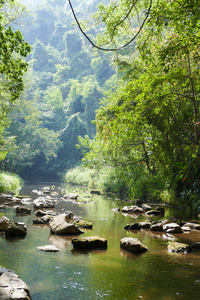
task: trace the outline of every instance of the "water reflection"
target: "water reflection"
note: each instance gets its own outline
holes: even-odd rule
[[[71,248],[71,243],[72,239],[76,236],[66,236],[54,235],[50,235],[49,237],[49,241],[55,246],[61,250],[63,250],[69,247]]]

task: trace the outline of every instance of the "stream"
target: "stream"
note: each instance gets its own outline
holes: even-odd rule
[[[88,299],[137,300],[141,299],[145,300],[200,299],[200,249],[188,254],[168,253],[166,244],[171,240],[177,239],[177,241],[189,244],[200,241],[200,231],[193,231],[181,234],[173,234],[172,238],[167,237],[164,232],[154,232],[147,229],[136,231],[128,231],[123,228],[129,223],[147,220],[145,215],[131,215],[114,212],[113,208],[121,207],[132,204],[121,200],[115,196],[93,195],[87,189],[54,182],[55,190],[59,192],[64,189],[66,194],[76,192],[79,196],[77,201],[59,201],[54,210],[58,212],[71,211],[76,215],[93,224],[93,230],[84,230],[83,236],[99,236],[108,239],[108,250],[74,251],[71,241],[74,236],[65,236],[51,235],[48,226],[33,225],[32,221],[35,217],[32,203],[24,205],[32,210],[31,215],[17,216],[14,208],[8,207],[0,213],[17,222],[23,222],[27,224],[27,236],[23,239],[7,239],[0,235],[0,265],[15,271],[28,286],[33,300],[59,300],[63,299],[77,300]],[[135,255],[120,249],[120,240],[124,237],[135,237],[148,247],[148,251],[139,255]],[[34,183],[26,182],[20,193],[35,199],[40,196],[34,190],[39,190],[50,183]],[[183,210],[166,209],[164,218],[169,219],[178,218],[185,221],[190,220],[194,221],[193,217]],[[36,247],[54,244],[60,251],[55,253],[43,252]]]

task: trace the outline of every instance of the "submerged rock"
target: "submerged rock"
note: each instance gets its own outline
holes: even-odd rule
[[[30,292],[28,286],[21,280],[19,276],[12,271],[8,271],[7,269],[3,268],[0,267],[0,299],[3,300],[31,300]]]
[[[126,237],[122,239],[121,239],[120,243],[120,247],[125,250],[132,253],[140,253],[144,252],[148,250],[148,248],[140,242],[140,240],[136,238]]]
[[[179,253],[180,252],[185,253],[192,252],[192,250],[190,246],[186,244],[182,243],[174,242],[170,243],[169,243],[167,247],[169,252],[175,252]]]
[[[90,237],[76,238],[72,239],[72,243],[74,248],[77,249],[81,250],[90,249],[107,249],[107,240],[105,238],[101,238],[97,236],[92,236]]]
[[[78,227],[73,224],[71,224],[67,222],[68,218],[68,214],[64,214],[66,213],[53,217],[53,219],[49,222],[50,232],[54,234],[68,235],[79,234],[83,233]]]

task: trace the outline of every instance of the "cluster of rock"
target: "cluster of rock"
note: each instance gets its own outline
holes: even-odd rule
[[[164,215],[165,211],[163,207],[159,207],[159,206],[154,209],[156,210],[152,210],[150,206],[146,204],[142,204],[141,207],[137,205],[127,206],[123,207],[122,210],[123,213],[134,214],[141,214],[145,213],[150,216],[153,216]]]
[[[44,188],[41,193],[35,191],[40,196],[33,201],[31,198],[26,197],[19,198],[6,194],[0,197],[0,203],[4,204],[0,208],[4,209],[5,205],[13,205],[17,214],[31,214],[31,209],[24,208],[23,204],[32,202],[36,218],[32,220],[33,224],[45,225],[49,226],[51,236],[60,235],[80,235],[84,233],[83,229],[92,229],[92,223],[75,216],[73,212],[69,211],[62,213],[55,212],[54,209],[59,200],[57,197],[57,193],[50,188]],[[145,204],[141,204],[141,206],[136,205],[126,206],[122,208],[122,213],[125,214],[146,215],[148,219],[144,222],[136,222],[126,225],[123,229],[130,230],[148,229],[152,231],[162,231],[168,234],[180,234],[186,231],[195,230],[200,230],[200,224],[194,223],[184,223],[180,224],[176,223],[170,223],[168,220],[150,221],[150,216],[164,216],[165,211],[163,207],[156,207],[153,211],[150,205]],[[72,238],[71,244],[73,245],[73,249],[83,251],[87,250],[100,249],[106,250],[108,245],[107,239],[97,236],[90,236],[88,237],[80,237]],[[7,237],[19,237],[24,238],[27,233],[26,225],[21,222],[15,222],[4,216],[0,219],[0,232],[4,234]],[[121,249],[136,254],[145,252],[149,249],[141,243],[139,239],[130,237],[125,237],[120,240],[119,245]],[[13,294],[10,292],[10,298],[6,298],[6,296],[12,285],[12,278],[19,277],[11,272],[8,276],[4,271],[0,276],[0,299],[16,299],[11,296],[16,294],[12,288]],[[168,243],[168,252],[191,252],[193,248],[200,248],[200,243],[195,243],[190,246],[182,243],[173,242]],[[38,250],[48,252],[56,252],[61,250],[53,245],[38,246]],[[18,299],[31,299],[29,291],[25,284],[20,282],[21,286],[25,289],[19,288],[22,293],[27,293],[21,298],[15,298]],[[74,193],[62,196],[63,201],[77,201],[78,197],[78,194]],[[6,280],[10,283],[10,286],[5,284]],[[98,190],[91,193],[99,194]],[[119,212],[119,207],[113,210]],[[1,279],[5,281],[3,285],[2,283]],[[1,296],[5,294],[5,298],[1,297]]]
[[[180,224],[172,222],[168,220],[163,219],[165,220],[153,221],[151,223],[149,218],[146,222],[136,222],[129,224],[127,224],[123,229],[130,230],[150,229],[151,231],[164,232],[168,234],[180,234],[193,230],[200,230],[200,224],[192,222],[180,223]],[[153,216],[164,215],[165,211],[163,207],[158,207],[157,206],[155,210],[152,210],[150,206],[146,204],[144,204],[140,207],[135,205],[136,206],[126,206],[122,208],[122,212],[128,213],[131,214],[145,214],[148,216]],[[167,246],[169,252],[181,252],[185,253],[192,252],[192,249],[200,249],[200,242],[194,243],[190,245],[185,244],[172,241],[173,242],[169,242],[168,247]],[[128,250],[129,246],[127,246]]]

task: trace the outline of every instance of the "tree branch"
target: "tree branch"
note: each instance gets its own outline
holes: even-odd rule
[[[149,16],[151,9],[153,0],[150,0],[150,3],[147,11],[146,16],[143,21],[137,33],[125,44],[124,45],[117,48],[105,48],[98,46],[92,42],[92,41],[88,36],[83,30],[77,18],[74,10],[70,0],[68,0],[69,4],[75,20],[79,28],[82,33],[91,44],[94,47],[100,50],[107,51],[115,51],[120,50],[126,47],[135,40],[138,35],[139,35],[147,20]],[[138,0],[136,0],[123,20],[116,24],[113,30],[113,35],[116,28],[118,26],[127,18],[128,18],[129,15],[137,1]]]

